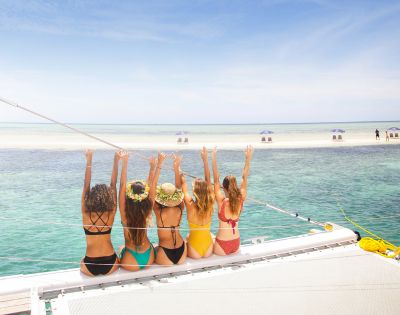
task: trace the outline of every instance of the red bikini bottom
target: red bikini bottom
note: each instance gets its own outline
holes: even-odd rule
[[[228,255],[234,253],[239,249],[240,245],[240,237],[232,240],[221,240],[217,238],[215,239],[216,241],[223,250],[227,256]]]

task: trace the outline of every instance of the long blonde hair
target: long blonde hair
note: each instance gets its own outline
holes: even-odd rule
[[[201,179],[195,179],[194,183],[193,192],[193,193],[195,197],[195,203],[197,207],[197,215],[202,218],[208,215],[209,214],[211,214],[214,208],[214,193],[212,189],[205,180]]]
[[[228,193],[228,195],[231,211],[233,215],[239,215],[240,211],[241,211],[242,195],[240,189],[239,189],[237,184],[236,177],[231,175],[224,177],[223,183],[223,187]]]

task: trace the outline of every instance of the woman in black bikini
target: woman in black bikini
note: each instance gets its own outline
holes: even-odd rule
[[[182,264],[186,259],[187,253],[186,244],[179,232],[180,225],[184,209],[183,197],[184,197],[183,193],[180,188],[181,176],[178,168],[174,167],[175,171],[175,181],[176,185],[169,183],[165,183],[158,187],[154,207],[158,229],[159,245],[156,249],[156,263],[162,265]],[[161,154],[162,159],[158,158],[158,163],[159,167],[156,170],[154,178],[154,182],[157,183],[163,161],[165,159],[165,155]]]
[[[87,149],[86,154],[86,166],[84,188],[83,187],[81,206],[84,231],[86,235],[86,254],[84,258],[81,262],[80,268],[83,273],[89,276],[104,275],[109,274],[117,270],[119,261],[112,245],[110,235],[117,207],[117,196],[116,185],[119,161],[123,153],[119,151],[115,153],[114,162],[112,173],[110,186],[103,184],[96,184],[94,187],[90,188],[91,178],[91,171],[93,151]]]

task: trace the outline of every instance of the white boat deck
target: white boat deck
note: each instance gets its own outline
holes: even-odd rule
[[[137,314],[238,314],[399,314],[400,306],[400,265],[396,262],[362,250],[354,244],[310,253],[222,268],[202,273],[184,275],[161,280],[153,280],[127,285],[61,295],[51,301],[53,315],[64,314]]]
[[[22,275],[0,278],[0,314],[12,309],[12,296],[29,294],[31,314],[46,314],[46,301],[50,303],[52,314],[127,314],[138,313],[142,314],[217,313],[297,313],[380,313],[391,314],[400,308],[400,265],[398,261],[380,258],[380,256],[363,251],[355,244],[357,236],[350,230],[334,225],[334,231],[310,234],[245,246],[237,254],[226,257],[214,256],[206,259],[196,260],[188,259],[184,265],[168,267],[153,265],[148,269],[133,273],[121,270],[109,276],[87,277],[75,269],[29,275]],[[25,296],[24,306],[27,311]]]

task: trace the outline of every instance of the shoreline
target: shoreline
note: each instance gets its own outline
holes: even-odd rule
[[[318,148],[352,147],[371,146],[400,145],[400,139],[387,141],[383,140],[349,139],[344,141],[320,140],[292,141],[274,141],[270,143],[264,143],[251,141],[247,142],[242,141],[234,142],[198,142],[192,141],[187,144],[183,144],[160,142],[154,143],[150,141],[146,142],[112,142],[118,146],[130,150],[134,149],[139,150],[199,150],[204,146],[210,149],[216,147],[221,150],[243,150],[247,145],[251,145],[257,150],[280,149],[295,149]],[[23,142],[8,142],[0,141],[0,150],[6,150],[10,149],[17,150],[21,149],[56,150],[82,150],[88,148],[92,149],[113,150],[115,149],[100,142],[56,142],[52,141],[32,142],[27,141]]]

